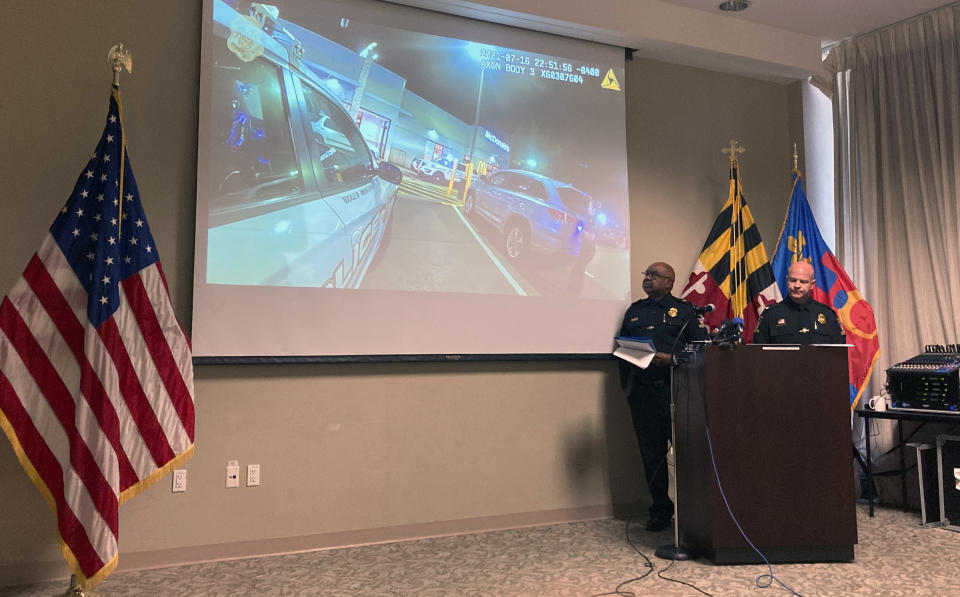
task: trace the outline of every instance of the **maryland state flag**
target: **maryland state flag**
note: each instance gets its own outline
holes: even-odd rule
[[[773,267],[781,292],[786,292],[787,271],[791,264],[801,260],[809,262],[813,266],[816,283],[811,294],[812,298],[833,308],[837,313],[846,335],[847,343],[854,345],[849,351],[849,371],[850,409],[855,408],[868,382],[874,365],[879,355],[879,342],[873,310],[857,289],[821,236],[804,192],[799,172],[794,171],[791,200],[773,260]]]
[[[704,317],[710,327],[718,327],[723,320],[741,316],[745,322],[743,335],[745,342],[751,340],[761,312],[768,306],[779,301],[781,297],[763,244],[751,213],[742,194],[737,160],[731,160],[729,191],[728,199],[714,223],[693,271],[681,296],[697,305],[713,304],[715,309]]]

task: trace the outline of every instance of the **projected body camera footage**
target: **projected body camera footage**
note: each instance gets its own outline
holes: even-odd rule
[[[629,242],[622,65],[569,58],[388,26],[340,3],[290,2],[272,5],[236,0],[208,0],[210,30],[204,32],[205,75],[198,182],[197,292],[224,297],[224,289],[254,287],[317,289],[325,302],[338,292],[461,294],[623,302],[629,298]]]

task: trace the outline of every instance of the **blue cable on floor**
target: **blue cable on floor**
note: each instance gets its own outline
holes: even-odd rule
[[[749,545],[761,558],[768,568],[768,574],[758,576],[755,581],[756,586],[760,588],[769,588],[775,580],[781,586],[792,594],[798,597],[804,597],[773,575],[772,566],[765,555],[753,544],[744,531],[736,517],[733,513],[726,496],[720,479],[715,459],[709,427],[705,416],[704,423],[712,467],[718,487],[728,513],[741,535]],[[761,581],[764,578],[768,579],[763,585]],[[706,412],[706,403],[704,407]]]

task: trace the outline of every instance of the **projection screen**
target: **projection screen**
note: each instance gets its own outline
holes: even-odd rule
[[[624,50],[377,1],[283,0],[274,4],[229,0],[205,0],[202,42],[194,296],[192,337],[195,357],[578,355],[608,353],[630,294],[627,168],[625,143]]]

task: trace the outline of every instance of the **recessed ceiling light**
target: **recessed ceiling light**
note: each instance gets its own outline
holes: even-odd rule
[[[746,10],[750,6],[751,0],[725,0],[718,5],[719,10],[730,12],[738,12]]]

